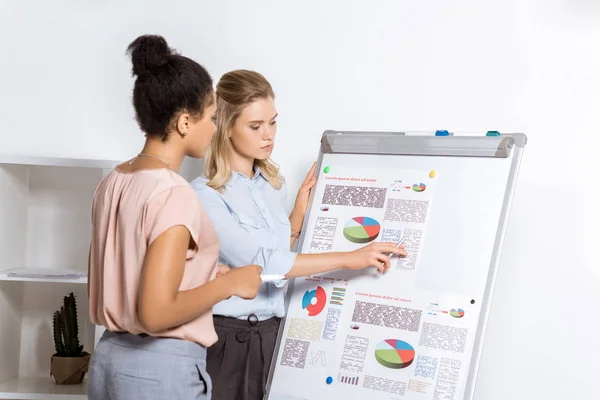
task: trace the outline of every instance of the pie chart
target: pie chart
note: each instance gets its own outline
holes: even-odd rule
[[[426,187],[427,186],[423,183],[419,183],[421,184],[415,184],[412,186],[412,190],[416,192],[421,192],[425,191]]]
[[[379,235],[381,228],[379,222],[372,218],[368,217],[364,217],[355,217],[347,221],[343,230],[344,237],[351,242],[359,244],[372,242]]]
[[[413,362],[415,355],[415,350],[411,345],[401,340],[395,339],[387,339],[376,344],[375,358],[379,364],[385,367],[393,369],[400,369],[408,367]]]
[[[452,317],[457,318],[461,318],[463,317],[465,313],[463,309],[457,308],[459,309],[451,309],[450,314]]]
[[[322,287],[318,286],[315,290],[305,292],[302,299],[302,308],[307,310],[309,316],[315,316],[319,314],[324,308],[326,304],[326,292]]]

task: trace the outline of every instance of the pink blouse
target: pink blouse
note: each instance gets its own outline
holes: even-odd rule
[[[125,173],[115,169],[97,186],[92,205],[92,234],[90,251],[89,286],[89,310],[92,323],[102,325],[111,331],[125,331],[135,334],[146,333],[140,323],[137,313],[137,304],[140,277],[146,253],[151,243],[162,233],[174,226],[181,225],[188,229],[196,245],[188,253],[180,290],[193,289],[215,278],[219,253],[219,242],[215,231],[195,192],[187,181],[179,175],[169,169],[151,169]],[[217,338],[212,319],[212,310],[187,323],[154,335],[188,340],[208,347],[216,342]]]

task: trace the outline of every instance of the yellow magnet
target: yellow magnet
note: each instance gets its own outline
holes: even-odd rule
[[[436,176],[436,172],[437,171],[434,170],[430,171],[429,176],[431,178],[435,178]]]

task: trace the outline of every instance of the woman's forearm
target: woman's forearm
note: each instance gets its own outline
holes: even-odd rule
[[[295,208],[290,215],[289,218],[291,229],[290,248],[294,245],[301,231],[302,226],[304,218],[304,214],[297,212]]]
[[[291,270],[286,274],[286,278],[293,278],[312,275],[314,274],[327,272],[343,268],[346,268],[347,264],[346,260],[350,253],[332,252],[334,253],[312,254],[298,254]]]
[[[346,267],[347,253],[333,252],[332,253],[312,254],[298,254],[291,270],[286,275],[287,278],[294,278],[332,271]],[[294,235],[300,233],[304,218],[304,213],[301,213],[294,209],[289,217],[292,233],[290,240],[290,247],[293,246],[297,239]]]
[[[148,296],[140,298],[138,314],[141,322],[145,329],[152,333],[155,332],[160,332],[168,329],[188,322],[211,310],[214,305],[232,296],[233,291],[226,275],[210,281],[198,287],[184,291],[180,291],[172,298],[167,301],[160,302]]]
[[[299,233],[301,230],[304,218],[304,214],[296,211],[296,209],[293,209],[289,217],[290,224],[292,232],[292,233],[295,232]]]

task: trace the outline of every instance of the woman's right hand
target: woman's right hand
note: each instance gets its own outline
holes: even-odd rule
[[[357,270],[372,266],[376,267],[381,274],[390,268],[390,253],[402,256],[406,256],[406,252],[403,246],[397,247],[397,243],[385,242],[374,242],[364,247],[347,253],[347,261],[345,264],[347,269],[353,270]]]
[[[229,280],[231,284],[233,295],[237,296],[244,299],[254,299],[258,292],[262,283],[261,275],[262,271],[261,267],[257,265],[249,265],[241,267],[233,268],[226,274],[221,277]]]

